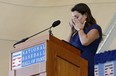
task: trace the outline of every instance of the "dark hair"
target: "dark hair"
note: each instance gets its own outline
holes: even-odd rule
[[[96,21],[93,17],[91,13],[91,11],[89,7],[84,3],[78,3],[80,4],[76,4],[71,10],[72,12],[77,11],[83,15],[85,15],[83,14],[87,15],[87,17],[84,29],[85,29],[90,26],[97,23],[96,22]]]

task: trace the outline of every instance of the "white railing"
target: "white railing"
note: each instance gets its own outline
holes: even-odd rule
[[[112,27],[109,28],[108,26],[108,30],[105,31],[107,32],[105,37],[104,37],[102,42],[99,47],[97,51],[97,53],[101,52],[104,46],[107,47],[109,46],[105,46],[105,44],[111,36],[110,36],[116,25],[116,14],[115,17],[112,22],[111,25],[108,25]],[[115,31],[116,31],[116,30],[115,29]],[[108,50],[108,49],[107,48],[107,50]],[[104,49],[104,51],[105,51],[105,50]]]

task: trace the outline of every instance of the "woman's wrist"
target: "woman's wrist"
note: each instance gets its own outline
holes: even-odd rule
[[[80,27],[79,29],[77,29],[78,32],[82,30]]]

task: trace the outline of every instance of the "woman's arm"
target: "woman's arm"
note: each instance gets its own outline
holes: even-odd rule
[[[95,40],[98,38],[99,38],[99,34],[97,29],[94,29],[90,30],[86,35],[83,30],[79,30],[78,33],[80,40],[82,44],[82,45],[86,46],[90,44]]]

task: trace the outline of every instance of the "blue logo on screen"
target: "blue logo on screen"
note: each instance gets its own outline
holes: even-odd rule
[[[46,60],[45,53],[45,43],[41,44],[40,44],[26,49],[22,50],[22,67],[28,66],[34,64],[38,63],[43,62]]]

